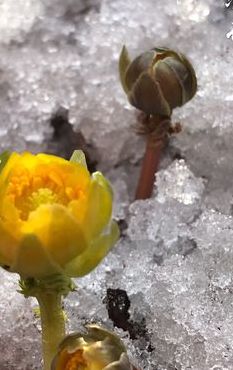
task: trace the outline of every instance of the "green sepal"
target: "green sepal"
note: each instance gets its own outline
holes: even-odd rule
[[[1,153],[0,156],[0,174],[1,172],[5,166],[7,162],[11,155],[11,152],[7,151],[5,151]]]
[[[52,362],[51,370],[59,370],[63,368],[59,359],[62,352],[65,351],[69,354],[75,353],[78,350],[83,348],[84,344],[88,347],[90,345],[88,353],[93,352],[94,357],[107,359],[108,364],[101,370],[133,370],[133,368],[129,361],[127,354],[126,349],[123,343],[119,337],[115,334],[97,325],[90,324],[85,326],[86,331],[74,333],[69,335],[63,339],[58,348],[58,352],[53,361]],[[90,359],[91,362],[91,356]]]
[[[164,97],[160,86],[147,72],[143,72],[139,77],[135,83],[132,89],[128,95],[129,102],[134,106],[147,114],[160,115],[169,117],[171,114],[171,110],[167,102]]]
[[[189,75],[187,80],[186,83],[187,87],[186,85],[187,93],[186,91],[187,97],[184,99],[187,101],[192,99],[195,95],[197,91],[198,86],[197,85],[197,79],[196,74],[194,68],[189,60],[182,54],[181,57],[180,55],[182,61],[186,66],[186,67],[189,71]]]
[[[119,228],[116,222],[112,220],[111,226],[110,224],[108,233],[102,235],[92,242],[88,249],[82,254],[72,261],[66,265],[65,270],[67,274],[71,277],[83,277],[94,269],[101,261],[105,257],[112,247],[117,241],[120,235]]]
[[[122,353],[120,357],[119,361],[117,361],[111,364],[104,368],[104,370],[135,370],[137,369],[133,368],[129,361],[129,359],[126,353]]]
[[[95,171],[97,172],[92,173],[92,177],[95,183],[99,185],[99,186],[103,186],[104,188],[108,188],[107,189],[111,195],[112,199],[113,197],[113,191],[110,183],[103,175],[100,171]]]
[[[129,90],[126,83],[125,78],[126,71],[129,66],[131,62],[126,46],[124,45],[121,51],[120,57],[119,60],[119,71],[120,79],[123,89],[124,90],[127,95],[129,91]]]
[[[121,353],[126,352],[126,348],[120,338],[114,333],[110,331],[95,324],[88,324],[84,326],[85,331],[76,332],[69,335],[65,337],[59,345],[59,349],[62,350],[69,347],[70,352],[81,344],[82,346],[83,342],[78,339],[83,338],[87,343],[98,342],[102,342],[107,339],[111,344],[114,349],[114,353],[116,357],[120,357]]]
[[[81,150],[75,150],[72,155],[70,159],[70,162],[81,164],[83,167],[87,168],[87,165],[85,155],[83,151]]]
[[[125,82],[128,88],[128,91],[131,92],[134,87],[135,82],[138,80],[141,75],[141,74],[146,73],[146,72],[151,73],[155,54],[153,50],[152,50],[145,52],[137,57],[131,62],[129,67],[128,68],[125,75]]]
[[[170,66],[176,74],[182,87],[182,93],[183,97],[182,100],[183,100],[181,105],[185,104],[185,103],[193,98],[196,93],[197,89],[197,79],[195,71],[191,63],[184,54],[175,51],[164,47],[156,47],[152,49],[157,52],[155,53],[163,54],[163,61],[166,57],[166,63],[170,65]],[[167,61],[170,60],[170,62]],[[156,63],[155,66],[156,68]]]
[[[178,71],[183,72],[183,76],[187,75],[187,71],[184,65],[177,60],[171,57],[168,57],[163,60],[159,60],[156,64],[154,71],[155,78],[159,85],[162,91],[163,95],[171,110],[176,107],[183,105],[183,86]]]
[[[46,292],[57,293],[64,296],[67,296],[69,292],[75,291],[76,287],[74,283],[69,277],[65,275],[55,274],[43,279],[27,278],[26,279],[22,278],[19,281],[20,290],[17,291],[22,294],[26,297],[37,297],[40,293],[42,291]]]

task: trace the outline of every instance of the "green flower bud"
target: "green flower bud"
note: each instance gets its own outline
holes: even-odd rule
[[[128,97],[129,102],[134,106],[149,115],[156,115],[170,117],[173,109],[186,103],[195,95],[197,88],[197,82],[195,72],[191,64],[185,56],[170,49],[164,48],[155,48],[141,54],[132,61],[130,59],[126,47],[124,46],[121,53],[119,61],[119,69],[121,82],[122,86]]]
[[[61,343],[57,354],[52,363],[51,370],[76,370],[80,369],[87,370],[132,370],[134,369],[130,363],[124,346],[118,336],[96,325],[88,325],[86,333],[77,333],[67,336]]]

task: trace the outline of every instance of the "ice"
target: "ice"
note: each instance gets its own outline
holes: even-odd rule
[[[29,32],[37,18],[43,15],[44,9],[43,2],[38,1],[34,0],[19,0],[16,2],[13,0],[4,1],[4,0],[0,2],[0,38],[2,43],[8,43],[12,40],[20,41],[28,31]]]
[[[159,202],[163,203],[167,197],[177,200],[186,205],[192,204],[196,201],[201,198],[204,188],[203,180],[195,178],[193,174],[187,167],[183,159],[179,161],[174,161],[171,166],[167,169],[162,171],[158,174],[156,179],[156,183],[158,194],[157,198]]]
[[[103,306],[103,317],[99,316],[101,309],[100,303],[104,298],[108,289],[112,289],[120,294],[119,289],[127,292],[130,303],[129,318],[120,321],[120,326],[125,333],[120,332],[124,338],[126,334],[132,338],[125,338],[131,352],[135,355],[139,365],[143,369],[204,369],[232,369],[232,302],[231,292],[232,286],[232,254],[233,220],[231,216],[223,215],[212,210],[205,210],[190,222],[187,217],[183,237],[193,241],[193,248],[188,252],[174,249],[167,253],[164,246],[161,250],[163,254],[163,259],[158,260],[156,248],[160,248],[162,238],[165,246],[170,245],[171,235],[170,230],[172,221],[177,224],[174,214],[170,213],[170,220],[166,213],[168,206],[167,202],[162,204],[164,215],[159,213],[162,222],[168,223],[167,232],[163,230],[157,230],[157,240],[152,241],[150,231],[154,232],[153,226],[138,230],[141,238],[132,231],[134,239],[122,241],[106,259],[104,263],[93,273],[79,282],[81,291],[87,287],[96,307],[96,316],[99,322],[112,326],[106,320],[106,313]],[[153,220],[159,208],[159,203],[155,199],[142,202]],[[139,229],[145,219],[145,212],[142,211],[135,222],[139,224]],[[131,208],[140,212],[140,202],[136,202]],[[173,207],[179,214],[181,202],[177,202]],[[87,320],[86,314],[78,323]],[[173,236],[178,235],[181,230],[177,229]],[[95,303],[97,294],[99,298],[99,303]],[[183,203],[183,207],[193,207]],[[77,292],[77,300],[80,293]]]
[[[179,8],[179,13],[182,19],[185,21],[188,19],[191,21],[198,22],[204,21],[209,14],[210,13],[210,9],[206,1],[195,0],[197,1],[189,0],[177,0],[177,4]]]
[[[89,275],[76,281],[77,290],[64,301],[68,316],[67,327],[73,332],[89,321],[101,323],[116,331],[126,343],[133,362],[142,370],[233,370],[233,306],[232,302],[233,228],[232,210],[233,202],[232,175],[233,171],[232,120],[233,85],[232,59],[233,43],[225,36],[232,28],[233,12],[218,0],[168,0],[164,2],[149,0],[90,0],[6,1],[0,1],[0,145],[1,149],[48,151],[69,157],[71,149],[77,145],[87,149],[91,166],[104,171],[113,184],[115,199],[114,214],[121,227],[122,239],[98,268]],[[127,45],[133,57],[145,49],[160,45],[169,46],[184,52],[194,64],[198,79],[198,91],[192,102],[174,112],[172,121],[181,123],[183,131],[171,139],[162,159],[153,196],[151,200],[132,202],[145,144],[143,138],[137,136],[132,128],[139,118],[134,109],[129,105],[120,85],[117,67],[119,54],[123,44]],[[34,315],[35,301],[17,293],[17,277],[1,270],[0,302],[1,322],[0,328],[1,370],[18,370],[41,369],[39,320]]]
[[[204,369],[232,369],[232,299],[231,295],[232,283],[232,246],[233,220],[231,216],[226,216],[210,210],[206,210],[190,223],[187,219],[186,229],[186,235],[194,241],[195,247],[188,253],[179,253],[175,250],[165,257],[163,261],[158,261],[156,254],[160,241],[151,242],[148,230],[144,230],[143,239],[139,240],[126,240],[121,242],[98,269],[90,275],[79,282],[79,290],[68,299],[72,309],[72,321],[77,328],[84,321],[88,320],[88,315],[81,310],[81,319],[73,313],[77,306],[76,300],[83,298],[83,291],[89,291],[89,298],[84,299],[92,314],[94,309],[90,306],[90,296],[95,309],[95,316],[99,322],[112,327],[112,321],[106,320],[106,307],[101,304],[106,296],[109,289],[122,296],[121,290],[125,291],[130,302],[129,317],[121,313],[121,321],[115,312],[115,324],[121,328],[120,334],[124,337],[130,348],[130,352],[136,356],[136,360],[142,369]],[[166,246],[170,241],[170,233],[165,234],[158,230],[158,236],[162,237]],[[146,202],[148,209],[153,203],[154,213],[158,209],[154,199]],[[138,218],[138,222],[143,220],[146,214],[142,213]],[[167,204],[163,202],[163,212],[167,208]],[[168,222],[168,216],[164,216],[164,220]],[[174,216],[172,213],[170,223]],[[139,203],[132,205],[136,207]]]
[[[0,346],[1,350],[0,363],[0,370],[14,370],[18,369],[23,370],[28,370],[32,369],[39,370],[41,367],[41,356],[39,346],[40,340],[38,331],[35,326],[36,322],[34,316],[32,299],[25,300],[24,296],[16,292],[19,290],[18,281],[18,276],[15,274],[10,274],[2,269],[1,268],[0,273],[1,284],[0,289],[0,310],[1,314],[0,337]]]

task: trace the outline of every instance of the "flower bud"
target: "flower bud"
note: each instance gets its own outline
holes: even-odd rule
[[[119,64],[120,77],[122,86],[128,97],[129,102],[134,106],[149,115],[156,115],[170,117],[172,110],[176,107],[184,105],[187,102],[195,95],[197,88],[197,84],[195,72],[191,64],[185,56],[170,49],[164,48],[155,48],[145,52],[137,57],[131,62],[126,47],[123,47],[120,57]]]
[[[124,345],[118,336],[96,325],[88,325],[86,333],[77,333],[67,336],[62,342],[59,347],[58,352],[52,363],[51,370],[76,370],[80,369],[91,370],[133,370],[133,368],[129,361]]]

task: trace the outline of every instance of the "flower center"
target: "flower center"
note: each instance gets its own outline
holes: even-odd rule
[[[38,207],[43,204],[50,204],[58,202],[58,197],[51,189],[47,188],[41,188],[32,193],[28,200],[29,200],[31,210],[35,210]]]
[[[54,173],[31,174],[27,173],[23,173],[12,177],[9,183],[7,194],[10,200],[15,206],[18,210],[20,214],[19,215],[22,220],[27,220],[30,213],[35,210],[41,205],[46,204],[51,204],[56,203],[66,205],[72,198],[73,194],[70,195],[69,191],[65,185],[63,181],[58,174]],[[70,192],[72,192],[71,188]]]
[[[83,351],[81,350],[77,350],[68,360],[64,370],[88,370],[87,364],[82,355]]]

